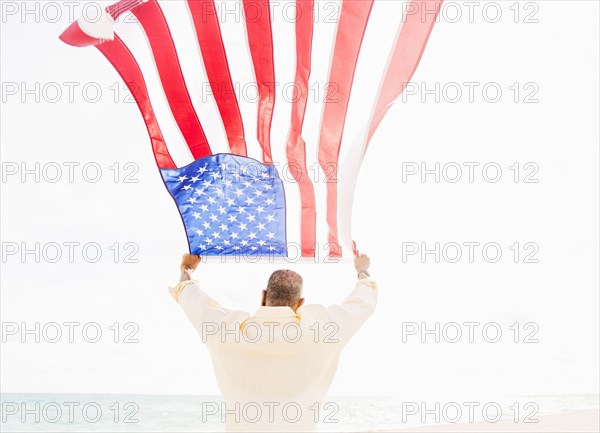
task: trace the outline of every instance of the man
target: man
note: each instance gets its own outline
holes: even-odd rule
[[[225,401],[220,407],[216,403],[204,405],[202,415],[220,413],[228,431],[314,431],[319,421],[335,423],[337,407],[334,403],[323,403],[337,368],[341,350],[369,316],[373,313],[377,302],[377,284],[371,279],[368,270],[371,261],[367,255],[358,255],[354,262],[358,280],[353,291],[341,304],[327,307],[320,305],[306,305],[302,296],[302,277],[291,270],[277,270],[270,276],[266,289],[262,291],[261,305],[254,315],[242,311],[226,309],[207,295],[190,276],[200,262],[200,257],[187,254],[182,259],[180,284],[169,290],[209,348],[217,381]]]

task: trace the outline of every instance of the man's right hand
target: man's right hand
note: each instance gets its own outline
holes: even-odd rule
[[[191,274],[197,267],[201,260],[200,256],[196,255],[188,254],[183,254],[182,260],[180,268],[181,272],[180,281],[191,279]]]
[[[359,272],[362,270],[367,270],[370,266],[370,258],[365,254],[360,254],[355,257],[354,261],[354,265],[357,272]]]

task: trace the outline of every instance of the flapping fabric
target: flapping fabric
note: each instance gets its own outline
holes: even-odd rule
[[[407,7],[407,13],[395,44],[377,101],[369,127],[369,134],[366,141],[365,150],[382,120],[394,103],[400,96],[411,79],[419,64],[428,40],[441,8],[442,0],[413,0]]]
[[[263,163],[272,165],[271,142],[271,127],[276,96],[275,89],[275,76],[271,22],[270,5],[269,1],[243,0],[244,12],[248,41],[258,88],[259,97],[258,110],[257,137],[263,153]]]
[[[208,81],[214,94],[227,136],[230,152],[237,155],[247,156],[247,149],[242,119],[231,76],[225,48],[222,37],[216,7],[213,0],[187,0],[188,6],[191,12],[198,41],[207,75]]]
[[[360,135],[354,145],[357,151],[349,154],[343,165],[343,175],[348,181],[343,184],[340,196],[340,226],[345,245],[355,245],[351,235],[351,229],[352,209],[356,184],[361,165],[369,144],[378,127],[390,108],[400,96],[411,79],[418,66],[443,2],[439,0],[413,0],[407,6],[405,17],[400,24],[394,45],[377,98],[364,134]]]
[[[185,83],[176,49],[163,13],[156,0],[150,0],[145,3],[132,9],[132,12],[140,22],[148,38],[154,57],[163,88],[173,115],[186,142],[195,160],[212,154],[211,150],[195,110],[193,106]]]
[[[115,20],[117,20],[119,16],[140,5],[148,0],[125,0],[114,4],[107,7],[106,10],[113,18]]]
[[[335,45],[328,83],[329,87],[324,106],[319,142],[318,161],[326,175],[327,189],[327,215],[329,251],[332,257],[338,257],[342,255],[342,249],[339,242],[338,227],[338,190],[337,186],[340,149],[355,71],[362,41],[373,2],[372,0],[343,0],[335,41]]]
[[[135,59],[129,50],[117,35],[114,40],[97,45],[98,50],[104,55],[113,66],[127,85],[140,110],[150,137],[153,152],[158,168],[175,168],[176,166],[170,155],[163,137],[153,109],[150,101],[146,84],[140,69]]]
[[[314,188],[308,173],[306,157],[306,144],[302,136],[302,132],[309,92],[308,88],[311,68],[311,57],[313,37],[314,0],[297,0],[296,5],[297,12],[295,29],[296,41],[296,56],[295,89],[291,111],[291,124],[286,147],[286,153],[291,173],[298,184],[301,204],[300,239],[301,253],[303,257],[314,257],[316,241],[316,208]]]
[[[351,255],[357,252],[352,236],[352,209],[357,178],[369,143],[392,104],[398,99],[418,66],[441,5],[441,0],[413,0],[409,3],[378,0],[337,0],[329,3],[310,0],[181,0],[122,0],[106,8],[96,21],[78,19],[59,38],[72,46],[95,46],[110,62],[130,89],[146,124],[157,166],[182,218],[190,252],[210,256],[242,255],[309,259],[317,263]],[[140,26],[119,18],[125,14],[133,14]],[[284,92],[290,83],[294,90],[290,101]],[[247,89],[256,87],[256,98],[247,94]],[[210,95],[199,94],[209,88]]]

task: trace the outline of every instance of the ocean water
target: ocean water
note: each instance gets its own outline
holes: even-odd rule
[[[28,394],[6,393],[0,395],[0,431],[5,432],[224,432],[222,398],[215,396],[125,395],[97,394]],[[455,401],[407,401],[397,397],[329,397],[316,416],[320,420],[319,431],[353,432],[403,428],[421,425],[484,421],[491,422],[495,420],[511,418],[515,422],[534,422],[540,415],[581,410],[598,410],[600,397],[596,395],[558,395],[554,396],[527,396]]]

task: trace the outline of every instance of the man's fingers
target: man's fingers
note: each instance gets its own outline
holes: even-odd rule
[[[367,254],[359,254],[355,259],[354,263],[357,270],[369,268],[370,264],[370,259]]]
[[[183,268],[196,268],[197,266],[201,261],[201,260],[200,256],[196,255],[188,254],[183,254],[181,266]]]
[[[182,266],[184,266],[188,268],[195,269],[201,261],[201,257],[198,255],[186,254],[183,259],[182,262]]]

